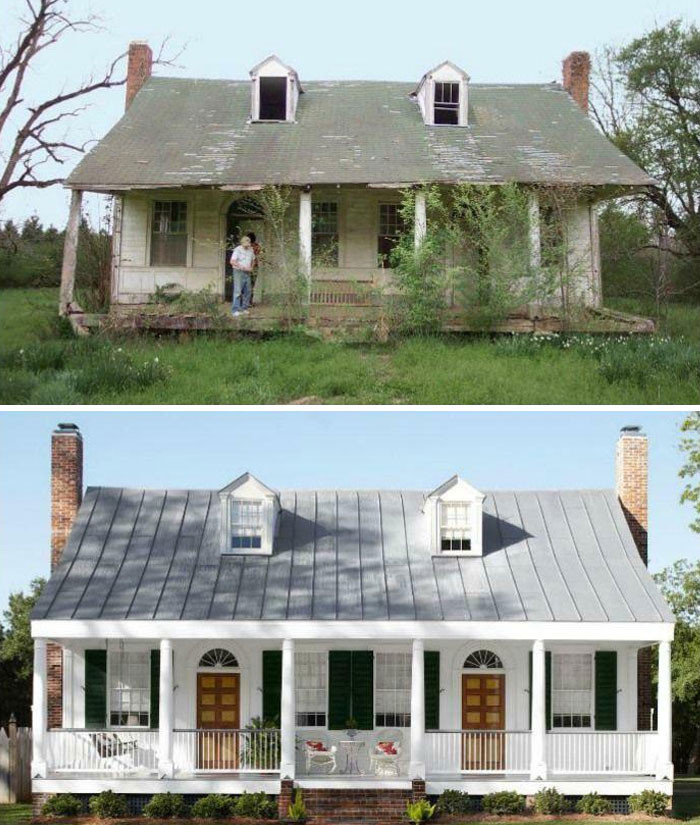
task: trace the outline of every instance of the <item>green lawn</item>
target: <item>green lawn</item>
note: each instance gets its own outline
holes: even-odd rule
[[[700,400],[700,307],[673,307],[665,326],[672,340],[661,337],[638,339],[578,339],[563,347],[560,339],[545,344],[529,337],[456,337],[410,338],[386,344],[322,341],[303,332],[259,338],[232,337],[226,334],[199,334],[187,338],[145,336],[116,339],[94,334],[87,340],[69,340],[55,321],[56,291],[48,289],[0,291],[0,403],[17,404],[265,404],[293,402],[351,404],[692,404]]]
[[[0,825],[21,825],[24,823],[29,823],[31,820],[32,809],[30,804],[0,804]]]

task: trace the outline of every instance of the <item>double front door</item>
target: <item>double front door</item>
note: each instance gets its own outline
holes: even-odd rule
[[[236,770],[239,764],[240,690],[240,673],[197,673],[197,768],[203,770]]]
[[[462,727],[461,770],[466,771],[500,771],[505,769],[505,737],[502,732],[505,727],[505,674],[473,674],[465,673],[462,677]]]

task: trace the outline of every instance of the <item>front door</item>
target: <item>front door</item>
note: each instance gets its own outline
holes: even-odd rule
[[[502,732],[505,727],[505,674],[471,674],[465,673],[462,677],[462,728],[465,732],[462,736],[462,771],[499,771],[505,769],[505,737]]]
[[[198,673],[197,678],[197,715],[198,743],[197,768],[204,770],[236,770],[238,766],[238,757],[240,717],[240,673]]]

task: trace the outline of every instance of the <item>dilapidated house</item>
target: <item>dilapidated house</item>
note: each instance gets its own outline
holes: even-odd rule
[[[254,231],[264,247],[269,228],[254,195],[268,185],[291,187],[300,271],[311,284],[354,282],[382,289],[390,284],[389,254],[404,227],[399,209],[403,191],[415,187],[415,242],[419,245],[426,232],[425,185],[447,187],[462,183],[496,186],[514,181],[531,191],[529,243],[533,262],[539,261],[541,213],[537,194],[543,187],[574,186],[582,193],[566,214],[566,244],[580,265],[575,295],[584,306],[601,306],[601,288],[596,208],[600,200],[654,184],[652,179],[601,134],[587,116],[590,59],[586,53],[574,52],[564,62],[563,84],[473,84],[465,71],[447,60],[426,73],[417,84],[380,81],[306,81],[274,54],[251,69],[248,81],[151,77],[152,54],[148,44],[137,42],[130,45],[125,114],[79,164],[65,182],[73,194],[61,307],[68,312],[72,298],[71,263],[82,191],[105,193],[115,196],[113,259],[111,297],[113,305],[147,303],[157,288],[174,283],[184,290],[213,289],[225,297],[230,246],[242,232]]]

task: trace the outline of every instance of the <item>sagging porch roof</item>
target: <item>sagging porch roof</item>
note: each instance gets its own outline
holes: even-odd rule
[[[641,561],[614,491],[606,490],[490,492],[484,502],[484,557],[443,557],[431,555],[429,519],[423,511],[426,492],[418,491],[282,491],[278,534],[271,557],[221,555],[220,500],[217,490],[153,490],[89,487],[62,557],[34,609],[32,620],[226,621],[483,622],[649,623],[674,622],[672,614]]]
[[[607,140],[558,84],[469,84],[469,127],[424,125],[417,103],[410,97],[414,84],[377,81],[331,81],[306,83],[298,104],[296,123],[250,123],[250,81],[163,78],[148,79],[123,117],[81,161],[66,181],[69,187],[100,190],[191,186],[240,187],[274,184],[366,184],[405,185],[434,182],[525,183],[639,187],[654,184],[653,180]]]

